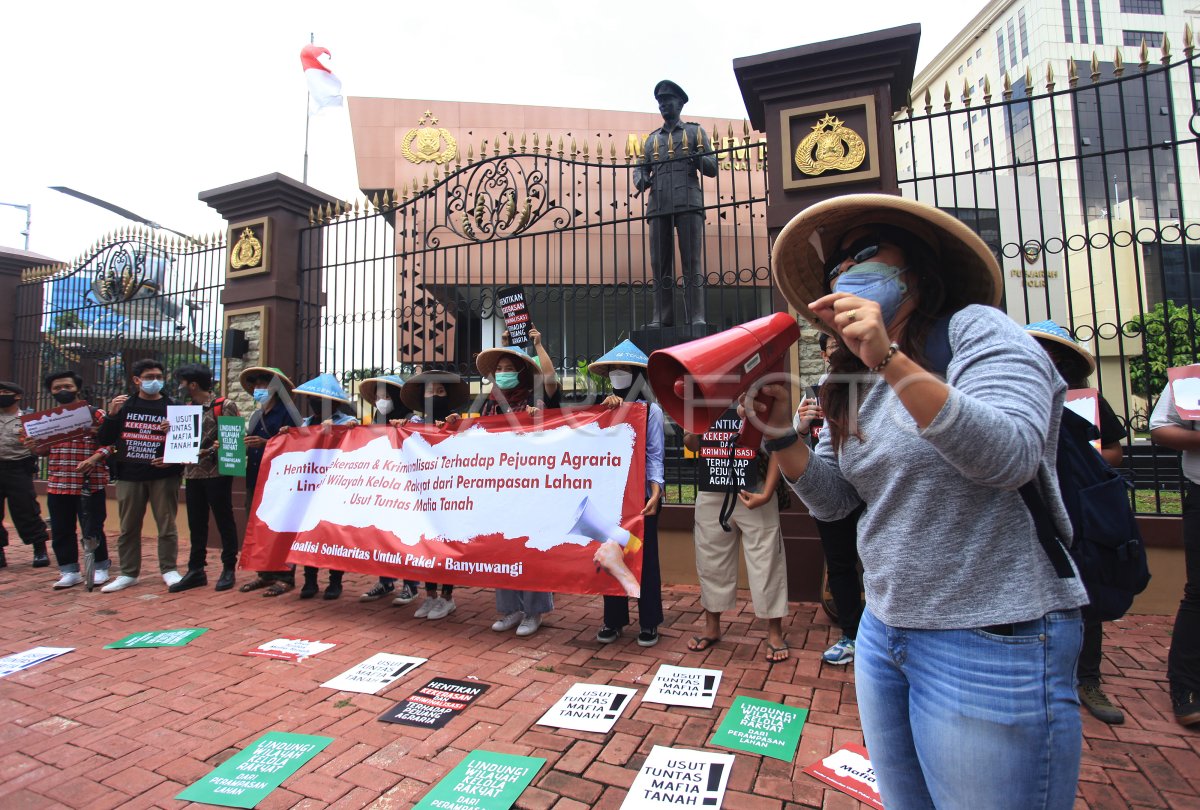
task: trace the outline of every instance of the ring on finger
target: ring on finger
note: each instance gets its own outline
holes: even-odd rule
[[[850,309],[847,314],[849,321],[853,322],[857,320],[857,309]]]

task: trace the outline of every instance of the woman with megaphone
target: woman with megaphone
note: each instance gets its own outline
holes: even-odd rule
[[[802,441],[817,411],[808,399],[793,413],[786,385],[769,385],[743,399],[788,482],[818,520],[837,520],[865,502],[857,533],[866,597],[855,654],[856,689],[863,731],[884,803],[891,810],[915,807],[1072,808],[1081,756],[1081,723],[1074,680],[1087,593],[1077,576],[1059,575],[1039,541],[1031,508],[1052,522],[1059,537],[1072,537],[1055,474],[1056,442],[1066,386],[1045,354],[1025,331],[997,308],[1003,290],[1000,269],[988,246],[963,223],[934,207],[891,195],[840,196],[811,206],[786,225],[773,245],[773,277],[788,301],[817,328],[838,337],[841,345],[820,395],[826,426],[815,450]],[[945,369],[945,380],[928,369]]]

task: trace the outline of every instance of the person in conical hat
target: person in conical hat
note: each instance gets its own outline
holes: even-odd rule
[[[656,402],[647,401],[648,386],[644,377],[648,359],[644,352],[629,340],[625,340],[587,367],[590,373],[609,379],[613,392],[601,404],[614,410],[627,403],[647,402],[646,448],[646,502],[643,509],[642,572],[639,584],[624,563],[623,554],[635,550],[634,543],[622,550],[613,539],[603,543],[594,560],[625,585],[627,594],[638,598],[640,632],[637,639],[639,646],[649,647],[659,642],[658,628],[663,619],[657,533],[657,518],[664,486],[664,434],[662,409]],[[604,623],[595,638],[602,643],[613,643],[630,622],[628,597],[604,596]]]
[[[350,397],[332,373],[324,373],[297,387],[292,392],[298,403],[307,401],[309,408],[314,412],[304,420],[303,426],[313,426],[318,424],[342,426],[353,426],[360,423],[353,410]]]
[[[364,379],[359,383],[358,394],[361,400],[371,405],[374,410],[372,424],[387,424],[389,420],[406,416],[409,411],[403,404],[400,393],[405,382],[399,375],[385,375]]]

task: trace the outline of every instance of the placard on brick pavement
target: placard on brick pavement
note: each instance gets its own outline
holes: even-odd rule
[[[119,594],[50,589],[56,574],[30,568],[29,547],[9,548],[10,568],[0,570],[0,655],[40,646],[75,646],[76,651],[0,681],[0,807],[180,807],[173,796],[269,730],[324,735],[335,741],[259,805],[263,808],[409,808],[476,747],[548,760],[515,806],[532,809],[617,808],[653,745],[703,748],[735,693],[811,709],[792,763],[738,754],[724,804],[728,808],[852,807],[855,802],[800,771],[846,742],[861,742],[851,671],[822,665],[819,655],[839,634],[814,604],[798,604],[785,624],[793,658],[772,667],[764,662],[765,625],[755,620],[745,592],[727,619],[724,641],[702,654],[685,650],[701,614],[697,588],[668,588],[662,643],[646,650],[627,641],[602,646],[592,640],[600,617],[599,598],[560,595],[541,632],[527,640],[489,630],[494,612],[491,592],[461,588],[457,613],[441,623],[411,620],[411,609],[353,599],[299,601],[294,592],[275,599],[205,588],[170,595],[155,576]],[[1200,806],[1200,735],[1175,725],[1163,681],[1171,620],[1161,617],[1133,617],[1106,626],[1105,689],[1127,710],[1126,726],[1108,727],[1084,714],[1085,746],[1078,807]],[[377,696],[334,692],[318,685],[381,650],[428,658],[421,675],[480,680],[493,687],[448,727],[430,732],[376,721],[413,686],[402,680]],[[607,736],[533,726],[536,720],[571,684],[582,681],[638,688],[640,696]],[[642,704],[639,698],[660,663],[724,670],[720,694],[712,710]],[[297,665],[240,655],[264,640],[288,635],[339,638],[339,647]],[[187,647],[104,651],[103,644],[137,627],[210,627]],[[369,587],[369,577],[348,577],[348,595]],[[147,537],[145,570],[154,571],[153,544]]]

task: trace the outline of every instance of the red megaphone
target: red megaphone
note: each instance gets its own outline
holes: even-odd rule
[[[650,354],[647,371],[650,383],[663,409],[688,432],[702,434],[744,393],[760,379],[768,374],[782,371],[785,355],[800,337],[800,329],[794,317],[785,313],[776,313],[713,335]],[[761,431],[746,420],[742,426],[738,443],[745,447],[757,447],[762,439]],[[770,406],[772,400],[760,396],[759,400]]]

